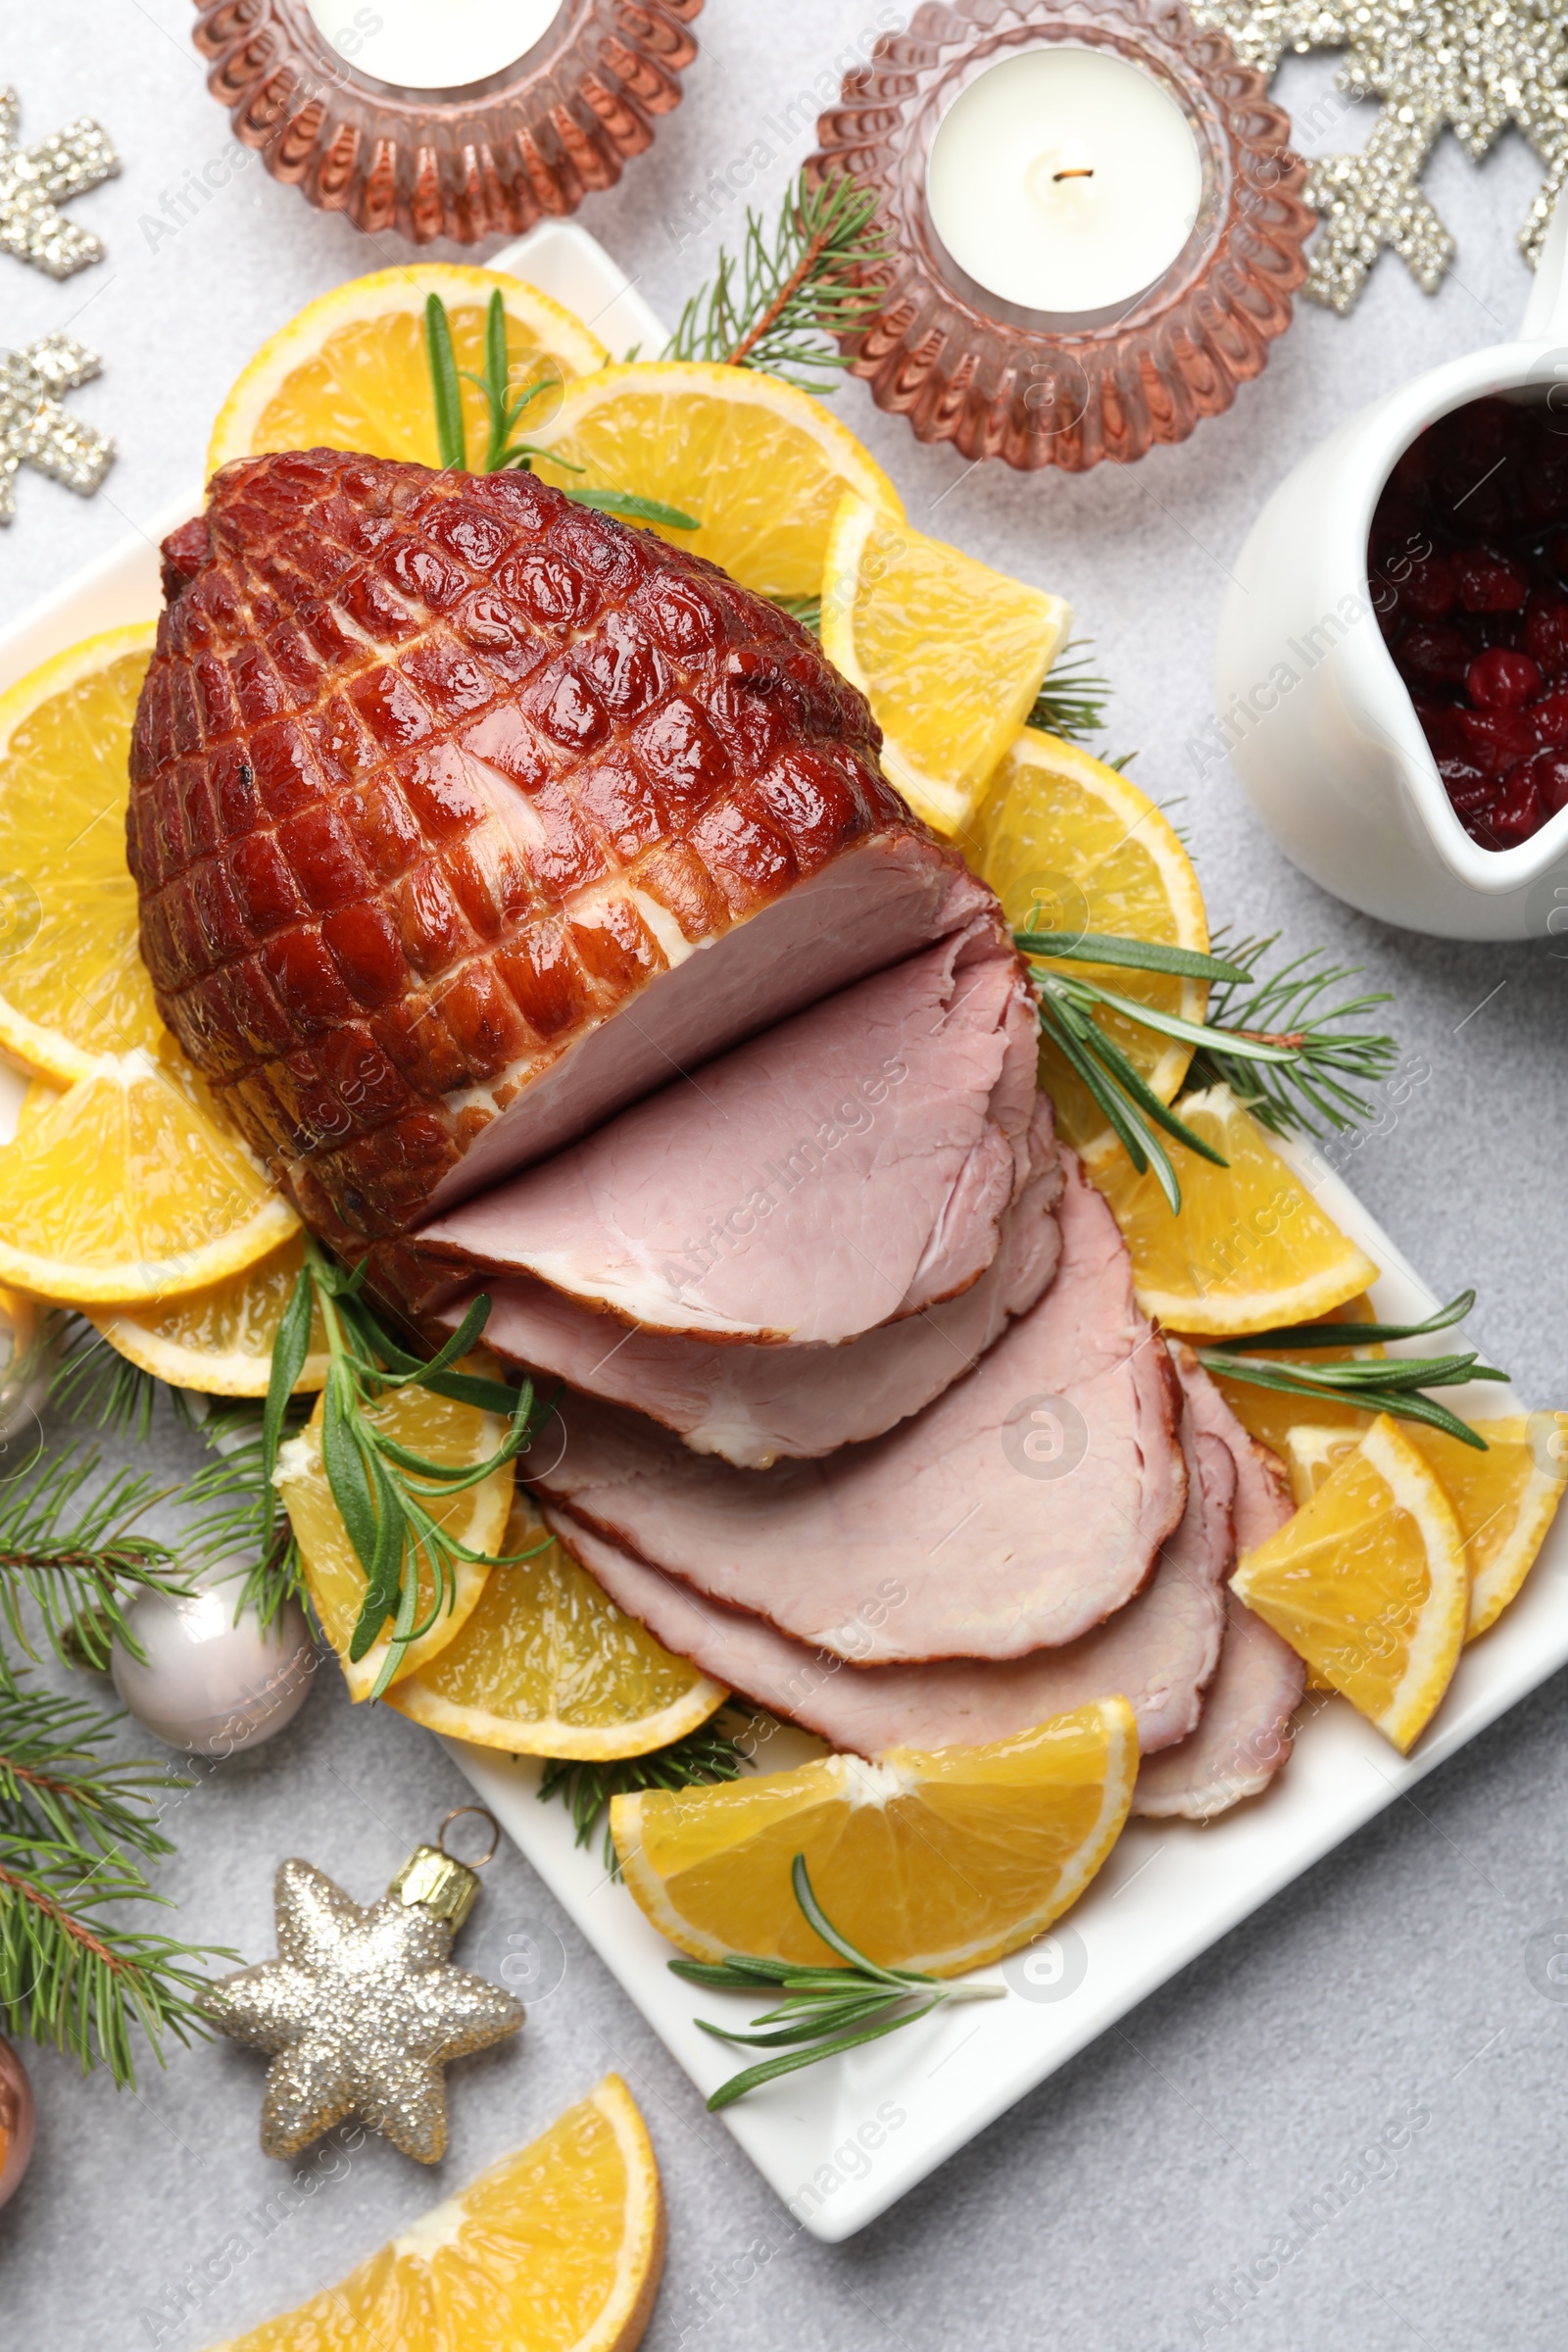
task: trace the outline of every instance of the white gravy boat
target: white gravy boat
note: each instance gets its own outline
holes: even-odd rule
[[[1469,839],[1449,803],[1410,698],[1379,630],[1368,572],[1368,532],[1378,498],[1402,451],[1436,418],[1482,396],[1499,393],[1550,405],[1568,435],[1568,197],[1558,201],[1517,338],[1439,367],[1364,409],[1300,463],[1275,492],[1246,541],[1223,611],[1216,654],[1216,720],[1189,748],[1200,771],[1229,755],[1254,808],[1293,860],[1316,882],[1365,912],[1415,930],[1452,938],[1498,940],[1568,933],[1568,808],[1516,848],[1491,852]]]

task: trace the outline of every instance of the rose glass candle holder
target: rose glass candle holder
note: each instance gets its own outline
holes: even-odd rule
[[[951,7],[927,2],[906,31],[880,40],[869,64],[845,75],[840,106],[820,117],[813,176],[843,172],[876,193],[891,253],[872,274],[884,292],[877,312],[840,339],[879,407],[906,416],[917,438],[1025,469],[1054,465],[1073,471],[1142,457],[1153,443],[1176,443],[1233,403],[1237,385],[1261,372],[1272,341],[1288,325],[1316,217],[1300,197],[1307,167],[1289,147],[1289,120],[1221,33],[1199,29],[1174,0],[1050,0],[1034,8],[978,0]],[[999,220],[994,266],[974,246],[984,209],[970,204],[966,261],[991,272],[984,284],[955,258],[933,220],[933,147],[954,104],[1004,61],[1041,51],[1101,53],[1146,74],[1185,120],[1197,155],[1191,228],[1168,239],[1176,249],[1153,281],[1091,310],[1036,310],[990,289],[1007,275],[1005,220]],[[1094,147],[1086,130],[1084,157],[1043,155],[1048,184],[1091,178]]]
[[[351,0],[344,0],[341,48],[325,37],[307,0],[197,0],[196,46],[210,62],[209,87],[228,110],[236,137],[260,154],[272,176],[295,185],[318,209],[344,213],[367,233],[394,229],[416,244],[442,236],[462,243],[528,230],[543,216],[569,216],[587,193],[615,183],[627,159],[650,146],[657,120],[680,102],[680,74],[697,54],[690,26],[703,0],[565,0],[524,52],[483,77],[455,87],[434,78],[442,69],[440,0],[428,0],[434,29],[412,48],[430,61],[431,87],[381,81],[346,52],[368,59],[376,55],[375,36],[357,34]],[[475,44],[453,31],[451,72],[471,72]],[[519,10],[513,15],[526,40],[532,25]],[[507,0],[498,0],[494,18],[504,29]],[[380,24],[372,12],[360,11],[358,22]]]

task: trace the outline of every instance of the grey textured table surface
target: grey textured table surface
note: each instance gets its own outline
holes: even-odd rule
[[[1110,2352],[1219,2343],[1275,2352],[1354,2342],[1372,2352],[1560,2345],[1568,2012],[1531,1982],[1526,1943],[1568,1910],[1561,1678],[1209,1954],[855,2241],[829,2250],[798,2232],[514,1852],[497,1859],[470,1938],[527,1937],[564,1965],[516,2044],[454,2069],[452,2152],[433,2177],[377,2143],[317,2159],[290,2213],[256,2140],[261,2062],[228,2044],[173,2050],[126,2094],[31,2051],[41,2129],[29,2179],[0,2220],[0,2340],[24,2352],[203,2346],[316,2289],[617,2066],[649,2118],[669,2197],[671,2253],[648,2344],[971,2352],[1071,2344]],[[1568,1101],[1561,1074],[1568,968],[1540,950],[1454,947],[1382,929],[1321,896],[1258,833],[1226,773],[1190,774],[1182,747],[1201,718],[1224,569],[1272,483],[1344,414],[1416,370],[1509,331],[1529,284],[1512,241],[1537,180],[1532,157],[1511,133],[1479,170],[1445,140],[1426,184],[1459,237],[1455,270],[1432,300],[1387,256],[1348,321],[1304,307],[1261,380],[1184,447],[1081,478],[965,469],[845,386],[837,405],[896,478],[914,522],[1071,598],[1116,687],[1111,734],[1147,790],[1187,796],[1184,817],[1216,917],[1335,949],[1397,992],[1397,1031],[1432,1075],[1348,1162],[1350,1181],[1442,1295],[1474,1282],[1484,1342],[1534,1402],[1565,1402],[1563,1214]],[[9,623],[196,477],[215,408],[257,342],[323,288],[408,254],[315,213],[253,163],[171,235],[163,199],[233,146],[189,44],[185,0],[10,1],[0,74],[20,87],[29,139],[88,111],[118,139],[124,172],[74,208],[108,242],[108,261],[61,286],[0,256],[0,346],[67,325],[103,351],[105,374],[73,402],[118,435],[120,462],[90,504],[25,473],[0,554],[0,622]],[[270,1954],[272,1868],[299,1851],[366,1900],[466,1788],[439,1747],[393,1714],[353,1715],[329,1668],[293,1730],[254,1756],[204,1772],[172,1818],[179,1852],[161,1875],[187,1936]],[[717,242],[690,207],[711,170],[777,136],[763,122],[894,13],[825,0],[710,0],[685,102],[620,186],[580,215],[671,318]],[[1329,61],[1291,64],[1280,94],[1327,122],[1320,145],[1359,144],[1365,116],[1327,102]],[[803,143],[760,170],[753,198],[770,209]],[[1384,2137],[1412,2108],[1427,2119],[1396,2150]]]

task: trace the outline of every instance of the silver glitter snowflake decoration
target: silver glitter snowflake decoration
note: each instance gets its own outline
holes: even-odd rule
[[[28,148],[19,145],[20,102],[15,88],[0,89],[0,247],[61,279],[104,257],[100,238],[65,218],[58,205],[94,187],[120,171],[120,158],[100,124],[84,116]]]
[[[1535,264],[1558,194],[1568,177],[1568,16],[1559,0],[1365,0],[1354,6],[1324,7],[1311,0],[1193,0],[1192,13],[1200,23],[1227,32],[1241,57],[1272,75],[1284,52],[1345,47],[1349,53],[1338,78],[1347,92],[1383,101],[1383,110],[1362,152],[1319,158],[1310,165],[1306,198],[1324,218],[1304,294],[1343,315],[1350,310],[1381,249],[1396,251],[1424,290],[1434,292],[1453,258],[1454,240],[1417,182],[1431,150],[1445,127],[1451,128],[1475,161],[1482,158],[1507,123],[1515,124],[1547,168],[1547,176],[1519,238],[1522,251]]]
[[[0,352],[0,524],[9,524],[15,513],[15,476],[24,463],[84,496],[96,490],[114,458],[116,445],[107,434],[73,417],[56,397],[98,374],[101,359],[72,337],[58,333],[42,337],[13,352]]]

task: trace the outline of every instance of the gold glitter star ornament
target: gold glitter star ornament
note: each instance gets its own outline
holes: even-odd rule
[[[444,2066],[517,2032],[524,2010],[509,1993],[449,1962],[452,1943],[479,1889],[474,1871],[437,1845],[418,1846],[379,1901],[361,1907],[319,1870],[297,1858],[282,1862],[274,1884],[278,1957],[219,1980],[200,2000],[203,2012],[221,2033],[271,2055],[262,2115],[261,2145],[269,2156],[290,2159],[334,2126],[356,2114],[405,2153],[425,2164],[440,2161],[448,2141]]]

